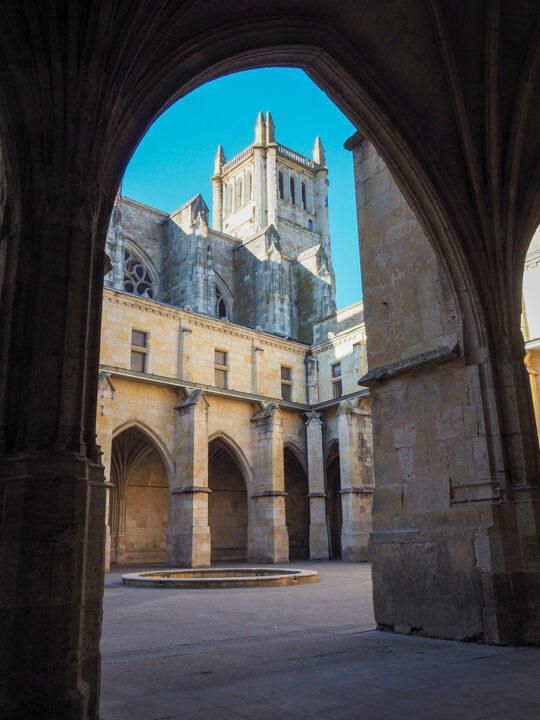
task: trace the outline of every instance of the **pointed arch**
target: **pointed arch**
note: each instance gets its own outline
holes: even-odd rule
[[[215,292],[215,303],[214,314],[218,317],[232,319],[233,303],[233,295],[228,285],[220,275],[214,270]],[[225,315],[220,310],[220,302],[223,302]]]
[[[296,444],[291,441],[286,441],[283,446],[283,450],[291,453],[301,466],[305,473],[307,474],[307,464],[305,454],[300,450]]]
[[[124,237],[124,255],[123,259],[124,265],[123,270],[124,274],[123,289],[127,292],[151,299],[157,299],[159,295],[159,274],[155,265],[150,257],[138,244],[128,237]],[[144,286],[144,293],[137,288],[137,280]],[[131,279],[133,282],[133,290],[128,289],[126,285]]]
[[[144,435],[155,448],[163,462],[167,475],[169,486],[170,489],[173,485],[175,465],[173,457],[166,444],[157,433],[148,425],[143,421],[138,418],[131,418],[120,425],[113,431],[112,436],[113,440],[126,430],[135,427]]]
[[[208,438],[208,442],[209,446],[214,440],[220,440],[226,447],[229,452],[237,463],[242,473],[247,490],[251,487],[251,483],[253,476],[252,468],[240,446],[226,433],[222,431],[217,431]]]

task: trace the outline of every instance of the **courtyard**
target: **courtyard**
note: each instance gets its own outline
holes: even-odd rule
[[[388,720],[396,718],[474,720],[485,718],[532,720],[540,717],[540,648],[508,648],[397,635],[376,631],[372,603],[371,569],[368,563],[320,562],[296,562],[291,566],[318,570],[320,582],[303,586],[210,590],[178,590],[124,587],[121,582],[121,572],[135,572],[138,568],[117,568],[106,576],[102,652],[101,720],[203,720],[323,718],[342,720]]]

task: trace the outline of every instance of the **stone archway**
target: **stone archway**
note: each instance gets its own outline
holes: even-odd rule
[[[113,438],[111,457],[111,481],[113,486],[110,493],[109,520],[111,531],[111,562],[118,565],[156,562],[164,562],[166,554],[167,520],[168,516],[168,481],[167,472],[158,451],[148,436],[135,425],[122,431]]]
[[[343,519],[341,493],[341,477],[340,464],[339,443],[335,441],[330,444],[327,452],[326,461],[327,505],[327,515],[329,539],[329,554],[331,559],[341,559],[342,553],[342,545],[341,538]]]
[[[284,447],[284,486],[286,495],[285,504],[286,521],[289,539],[289,560],[309,559],[309,513],[308,482],[306,472],[295,451],[289,446]]]
[[[211,540],[211,557],[212,563],[227,560],[247,560],[248,509],[246,483],[239,460],[231,446],[221,437],[216,437],[210,441],[208,449],[208,486],[210,490],[208,509],[208,518]]]
[[[538,450],[519,325],[522,267],[526,249],[540,218],[538,120],[535,104],[540,84],[537,1],[517,0],[475,4],[389,0],[382,15],[379,4],[301,0],[249,4],[232,2],[139,2],[135,8],[99,2],[84,5],[80,14],[65,3],[3,3],[0,27],[0,129],[7,139],[9,164],[14,176],[8,190],[13,219],[0,305],[2,333],[0,407],[2,469],[9,491],[5,552],[17,559],[2,568],[2,587],[9,587],[4,709],[33,708],[75,718],[98,716],[99,639],[105,488],[95,437],[96,395],[99,354],[99,313],[104,265],[103,245],[114,197],[130,155],[153,119],[176,98],[217,75],[256,66],[286,64],[303,67],[376,144],[428,234],[444,272],[448,274],[460,322],[459,357],[446,356],[454,372],[444,393],[438,385],[447,368],[433,365],[425,382],[422,352],[408,346],[384,372],[401,367],[427,394],[425,407],[414,406],[417,393],[396,392],[403,416],[394,428],[374,412],[374,435],[380,429],[385,446],[374,444],[387,480],[376,488],[375,507],[383,507],[404,531],[398,564],[423,574],[407,587],[407,604],[396,601],[389,613],[387,578],[375,574],[375,603],[384,626],[447,637],[480,637],[491,643],[539,642],[536,597],[538,578]],[[418,427],[422,433],[437,431],[443,444],[453,432],[458,441],[420,481],[411,467]],[[410,532],[420,517],[436,518],[459,552],[435,537],[418,565]],[[32,560],[43,551],[64,573],[52,592],[49,573]],[[434,620],[442,613],[460,622],[462,605],[474,609],[470,628],[448,620],[442,629]],[[384,298],[368,310],[374,322],[399,306]],[[447,413],[455,389],[463,391],[460,411]],[[441,557],[456,562],[432,584]],[[467,507],[468,538],[453,520]],[[375,523],[383,569],[387,541]],[[379,408],[390,408],[392,390],[380,394]],[[463,465],[463,477],[451,488],[446,481]],[[469,449],[482,474],[466,467]],[[43,643],[55,645],[55,654],[42,653]],[[471,603],[460,600],[474,583]]]

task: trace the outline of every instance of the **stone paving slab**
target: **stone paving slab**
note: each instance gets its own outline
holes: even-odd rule
[[[540,720],[540,648],[504,648],[396,635],[374,631],[369,565],[341,563],[297,563],[318,569],[322,581],[309,586],[212,591],[210,600],[203,591],[126,588],[117,585],[119,572],[107,576],[104,619],[101,720],[196,720],[324,718],[338,720],[488,720]]]

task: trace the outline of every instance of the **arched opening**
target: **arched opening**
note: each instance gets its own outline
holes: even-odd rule
[[[447,630],[434,622],[435,609],[454,616],[446,623],[456,637],[487,637],[492,643],[532,640],[534,612],[517,597],[533,597],[537,560],[528,513],[513,507],[513,492],[518,485],[521,508],[533,507],[530,479],[534,479],[539,456],[523,452],[525,432],[513,423],[517,417],[527,431],[527,413],[514,403],[523,386],[508,384],[506,369],[517,366],[522,343],[505,342],[519,330],[514,301],[510,321],[503,317],[514,264],[524,240],[524,228],[537,208],[532,199],[537,190],[531,128],[535,54],[526,46],[536,27],[524,13],[520,22],[504,22],[502,13],[465,23],[452,4],[412,5],[389,3],[387,27],[377,12],[365,12],[353,3],[336,4],[335,18],[319,17],[320,3],[305,3],[299,22],[299,5],[285,12],[281,3],[254,5],[251,18],[224,3],[204,13],[164,12],[161,3],[130,24],[121,12],[104,17],[101,4],[70,20],[70,31],[54,34],[59,53],[37,52],[36,34],[28,31],[28,13],[7,13],[4,25],[7,124],[19,150],[12,166],[27,169],[18,253],[10,265],[19,303],[2,317],[2,329],[26,317],[25,332],[10,333],[10,353],[5,360],[4,425],[13,428],[2,441],[8,457],[41,446],[62,459],[66,449],[96,465],[94,434],[98,331],[92,310],[100,305],[101,289],[90,277],[100,272],[100,241],[122,168],[151,120],[170,100],[218,73],[269,62],[303,64],[381,147],[420,214],[454,284],[467,337],[460,339],[473,390],[461,403],[467,424],[481,429],[487,417],[486,443],[474,442],[471,460],[485,461],[484,486],[474,483],[476,467],[466,462],[460,482],[449,488],[448,479],[465,455],[458,446],[452,467],[423,469],[423,478],[405,475],[411,493],[395,511],[395,527],[388,525],[389,546],[399,533],[424,530],[411,522],[444,517],[444,526],[454,528],[452,513],[467,521],[468,536],[458,548],[438,529],[430,548],[439,551],[414,558],[414,541],[401,545],[410,569],[426,575],[410,578],[406,605],[398,595],[402,574],[391,588],[395,607],[419,607],[416,618],[400,617],[395,626],[443,636]],[[55,632],[59,597],[63,603],[62,624],[88,629],[73,636],[41,669],[42,688],[58,679],[59,658],[79,663],[76,672],[66,673],[53,700],[67,708],[84,683],[91,703],[97,675],[100,613],[97,582],[86,605],[80,600],[99,564],[99,555],[74,532],[71,557],[53,600],[46,572],[9,563],[2,580],[14,580],[13,596],[24,610],[9,614],[18,619],[6,634],[20,642],[10,657],[21,658],[30,646],[23,631],[40,617]],[[42,544],[41,525],[23,521],[43,512],[53,535],[63,533],[67,522],[81,532],[100,525],[100,503],[90,501],[100,482],[71,510],[66,489],[76,472],[61,480],[53,463],[55,497],[41,509],[21,481],[20,492],[26,494],[12,526],[29,534],[9,542]],[[414,443],[409,421],[423,416],[414,410],[394,429],[382,411],[392,404],[383,396],[377,423],[388,436],[389,458],[405,474]],[[54,92],[38,79],[53,68],[59,83],[71,90],[72,80],[84,66],[86,80],[55,113],[42,111]],[[73,127],[71,162],[35,163],[69,124]],[[416,594],[444,557],[463,560],[440,574],[429,606]],[[66,27],[62,7],[49,4],[43,14],[43,35]],[[457,360],[448,359],[456,368],[439,415],[450,409],[453,390],[467,388]],[[88,37],[84,52],[67,52],[70,41],[85,34],[83,25],[100,28],[99,44]],[[432,381],[425,415],[428,432],[436,430],[436,383]],[[510,38],[524,49],[523,62],[498,62]],[[464,26],[475,48],[488,36],[489,53],[462,52]],[[477,610],[478,618],[462,631],[454,629],[465,605]],[[389,576],[379,577],[376,604],[384,615]],[[373,316],[401,306],[385,297],[371,305]],[[494,528],[488,540],[478,524],[478,506]],[[515,117],[509,132],[490,125],[497,116]],[[395,33],[398,15],[419,41],[412,49],[409,33]],[[31,608],[26,602],[29,585],[45,604]],[[415,387],[401,399],[401,408],[414,408]],[[488,207],[502,208],[495,234]],[[415,367],[420,393],[427,387],[422,368]],[[488,112],[480,96],[500,106],[500,113]],[[36,82],[44,102],[35,102],[36,93],[22,92]],[[436,345],[416,348],[408,358],[443,347]],[[370,47],[370,70],[356,50]],[[473,579],[474,599],[460,601]],[[512,20],[526,6],[507,6]],[[492,547],[501,538],[494,574]],[[441,477],[439,492],[431,491],[430,480]],[[55,262],[43,262],[54,243]],[[476,134],[486,153],[474,152]],[[499,344],[497,350],[487,346],[486,336]],[[386,51],[390,38],[393,44],[392,63]],[[407,356],[400,347],[394,365]],[[466,579],[462,588],[451,584],[459,577]],[[41,337],[54,322],[57,332]],[[99,106],[92,94],[100,83]],[[21,692],[28,693],[29,683],[20,683]],[[74,228],[84,241],[73,241]],[[449,457],[434,450],[430,456]]]
[[[233,450],[226,441],[218,437],[210,441],[208,451],[208,486],[210,490],[208,514],[211,538],[211,562],[229,560],[247,560],[247,541],[248,517],[246,483],[240,464]]]
[[[215,315],[220,318],[227,318],[229,314],[225,300],[221,291],[216,284],[215,293]]]
[[[336,440],[330,446],[327,453],[326,466],[327,496],[327,515],[329,538],[329,554],[332,559],[337,559],[341,558],[341,535],[343,519],[342,514],[340,460],[339,445]]]
[[[168,481],[166,469],[156,447],[146,434],[137,427],[131,426],[113,438],[111,454],[111,482],[113,486],[110,493],[109,518],[111,533],[111,562],[120,565],[126,564],[164,562],[166,553],[166,542],[168,515]]]
[[[285,503],[286,521],[289,539],[289,559],[309,559],[309,511],[308,482],[305,470],[294,452],[287,445],[284,449],[284,484],[286,495]]]
[[[295,183],[295,179],[292,175],[290,178],[290,200],[293,205],[296,204]]]

